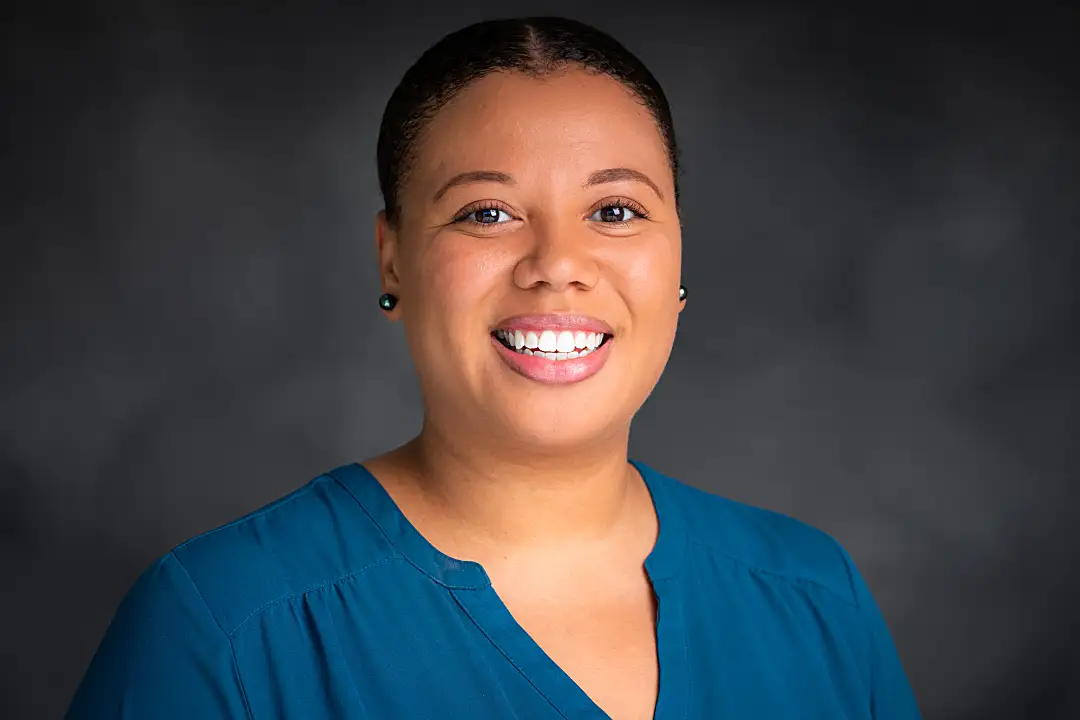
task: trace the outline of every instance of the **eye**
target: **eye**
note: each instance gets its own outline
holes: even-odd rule
[[[462,222],[475,225],[489,225],[502,224],[514,218],[507,211],[495,205],[484,205],[476,207],[466,208],[462,213],[455,217],[453,222],[458,223]]]
[[[644,209],[628,200],[620,199],[605,203],[588,219],[611,225],[628,225],[635,219],[648,219],[648,215]]]

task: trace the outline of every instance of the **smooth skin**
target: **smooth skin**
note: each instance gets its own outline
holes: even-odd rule
[[[681,235],[671,170],[662,137],[649,112],[616,80],[570,68],[542,79],[498,71],[472,84],[436,115],[419,139],[417,160],[401,191],[401,220],[395,229],[381,212],[375,221],[382,290],[400,298],[389,319],[402,321],[421,385],[425,416],[422,432],[405,446],[364,463],[420,532],[446,555],[481,563],[513,616],[538,644],[611,718],[652,718],[658,690],[654,595],[643,565],[657,538],[657,520],[647,488],[627,459],[630,422],[656,384],[668,360],[684,301],[680,303]],[[508,366],[491,342],[491,331],[509,316],[552,313],[589,315],[607,321],[615,331],[609,359],[596,375],[577,383],[553,386],[523,377]],[[455,177],[475,171],[494,171],[498,176],[444,186]],[[623,167],[641,174],[606,173]]]

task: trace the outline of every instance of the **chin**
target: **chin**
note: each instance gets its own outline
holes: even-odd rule
[[[502,414],[500,425],[504,432],[512,436],[511,444],[532,448],[539,452],[577,451],[611,437],[629,425],[629,419],[622,420],[607,413],[579,412],[571,415],[555,413],[548,414],[540,411],[533,413],[522,413],[520,408],[510,408]]]

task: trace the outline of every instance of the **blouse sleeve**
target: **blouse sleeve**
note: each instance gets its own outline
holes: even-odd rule
[[[841,548],[850,575],[868,650],[868,675],[870,682],[870,700],[871,716],[876,720],[917,720],[921,718],[914,694],[904,671],[897,651],[885,621],[868,587],[849,554]]]
[[[71,720],[217,718],[250,718],[235,662],[231,642],[213,617],[200,592],[175,554],[170,553],[141,575],[121,603],[73,699],[66,717]]]

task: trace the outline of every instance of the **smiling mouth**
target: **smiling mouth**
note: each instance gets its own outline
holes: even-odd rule
[[[524,330],[507,328],[494,330],[491,336],[509,350],[522,355],[543,357],[555,361],[574,359],[587,356],[609,342],[613,336],[609,333],[562,330]]]

